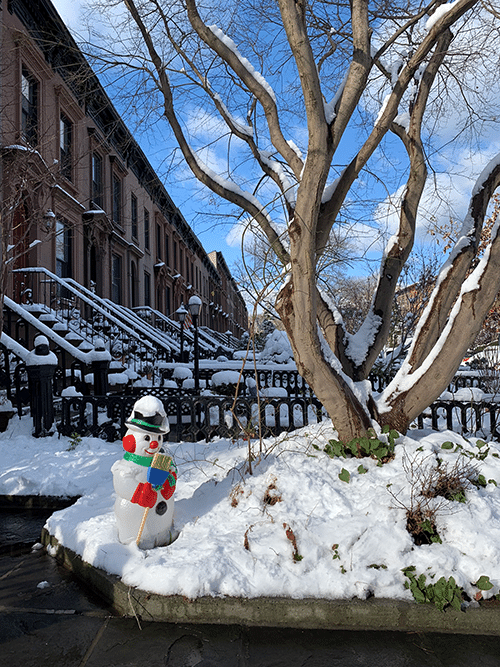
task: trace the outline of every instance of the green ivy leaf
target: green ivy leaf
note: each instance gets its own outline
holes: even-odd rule
[[[345,482],[348,483],[350,482],[350,475],[349,471],[344,468],[341,469],[343,470],[339,474],[338,476],[340,480]]]
[[[488,591],[486,590],[491,590],[492,587],[493,589],[493,585],[490,581],[488,576],[482,575],[478,580],[475,585],[481,590]]]
[[[364,474],[368,472],[368,470],[361,464],[357,469],[359,474]]]
[[[482,487],[486,487],[487,485],[486,478],[483,476],[485,475],[479,475],[477,479],[477,484]]]
[[[460,593],[456,590],[455,591],[453,598],[450,603],[451,607],[457,611],[461,611],[461,606],[462,602]]]
[[[444,442],[441,446],[442,449],[449,450],[453,449],[455,445],[454,444],[453,442],[447,441],[448,442]]]
[[[417,587],[413,588],[413,586],[411,589],[413,596],[417,603],[425,603],[426,601],[426,597],[424,593],[418,588]]]

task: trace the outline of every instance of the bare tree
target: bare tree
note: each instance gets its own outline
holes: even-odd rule
[[[453,122],[449,142],[474,141],[479,145],[497,95],[474,96],[474,76],[493,73],[500,28],[491,1],[459,0],[445,5],[439,0],[386,3],[280,0],[276,3],[203,3],[189,0],[166,4],[159,0],[123,0],[127,14],[114,7],[113,19],[120,35],[129,38],[121,59],[117,40],[108,55],[101,42],[101,61],[131,71],[152,104],[168,122],[188,167],[207,188],[243,211],[259,228],[287,274],[275,303],[293,348],[297,367],[329,413],[342,440],[362,434],[376,422],[404,432],[415,417],[442,392],[455,373],[470,342],[474,339],[500,287],[500,235],[495,227],[487,252],[466,280],[475,258],[489,201],[500,184],[500,156],[490,161],[476,180],[458,243],[453,247],[418,324],[407,359],[379,401],[373,398],[365,381],[389,336],[394,298],[400,274],[412,250],[422,194],[428,178],[428,155],[439,155],[440,146],[432,141],[437,129]],[[401,141],[396,168],[404,185],[398,206],[398,226],[386,247],[367,315],[356,333],[348,332],[337,310],[319,288],[318,269],[333,228],[364,207],[369,217],[370,204],[359,191],[360,179],[375,179],[391,191],[387,176],[388,160],[382,160],[389,135]],[[222,168],[214,162],[209,140],[195,132],[203,126],[203,113],[217,126],[217,141],[225,141],[228,158]],[[290,137],[293,127],[304,133],[304,152]],[[342,141],[349,143],[348,159]]]

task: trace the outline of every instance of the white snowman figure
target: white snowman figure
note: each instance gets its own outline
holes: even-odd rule
[[[169,544],[173,539],[174,492],[177,478],[177,469],[172,459],[160,453],[164,436],[169,430],[169,424],[162,402],[154,396],[144,396],[135,403],[129,419],[125,422],[128,428],[122,442],[125,452],[122,459],[114,463],[111,469],[114,488],[117,496],[114,507],[119,541],[125,545],[135,540],[140,548],[148,549]],[[155,462],[162,460],[161,469],[155,468]]]

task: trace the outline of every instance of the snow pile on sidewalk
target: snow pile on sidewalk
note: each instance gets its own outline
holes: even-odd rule
[[[295,598],[365,598],[371,595],[387,598],[412,599],[402,569],[412,565],[430,581],[452,576],[472,598],[478,589],[472,584],[487,575],[494,587],[484,594],[485,598],[500,592],[500,492],[494,481],[500,483],[500,445],[465,439],[451,432],[414,432],[397,440],[395,459],[379,467],[376,460],[331,458],[321,451],[335,434],[329,421],[262,444],[265,454],[259,455],[259,443],[252,443],[256,457],[249,472],[247,443],[222,440],[209,443],[170,443],[170,450],[179,468],[174,521],[180,536],[170,546],[144,551],[118,543],[113,510],[114,496],[110,467],[123,453],[121,442],[107,443],[87,437],[70,452],[68,438],[33,439],[27,434],[26,421],[12,420],[8,431],[0,436],[0,494],[83,494],[73,506],[52,515],[46,524],[50,533],[93,565],[120,576],[125,584],[162,594],[178,594],[193,598],[200,596],[287,596]],[[467,503],[441,500],[436,525],[442,543],[416,546],[407,531],[405,506],[411,505],[408,471],[419,461],[452,465],[459,455],[448,443],[452,441],[468,452],[484,484],[467,490]]]

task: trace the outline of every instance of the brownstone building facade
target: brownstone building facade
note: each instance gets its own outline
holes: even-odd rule
[[[154,171],[147,158],[125,125],[49,0],[0,0],[1,36],[0,103],[2,223],[5,243],[11,254],[3,257],[13,268],[44,267],[62,277],[71,277],[101,296],[128,307],[149,306],[169,316],[193,295],[201,297],[203,304],[199,323],[224,333],[229,330],[238,337],[247,329],[247,312],[244,302],[221,254],[217,252],[208,255]],[[10,274],[7,292],[19,299],[21,287]]]

